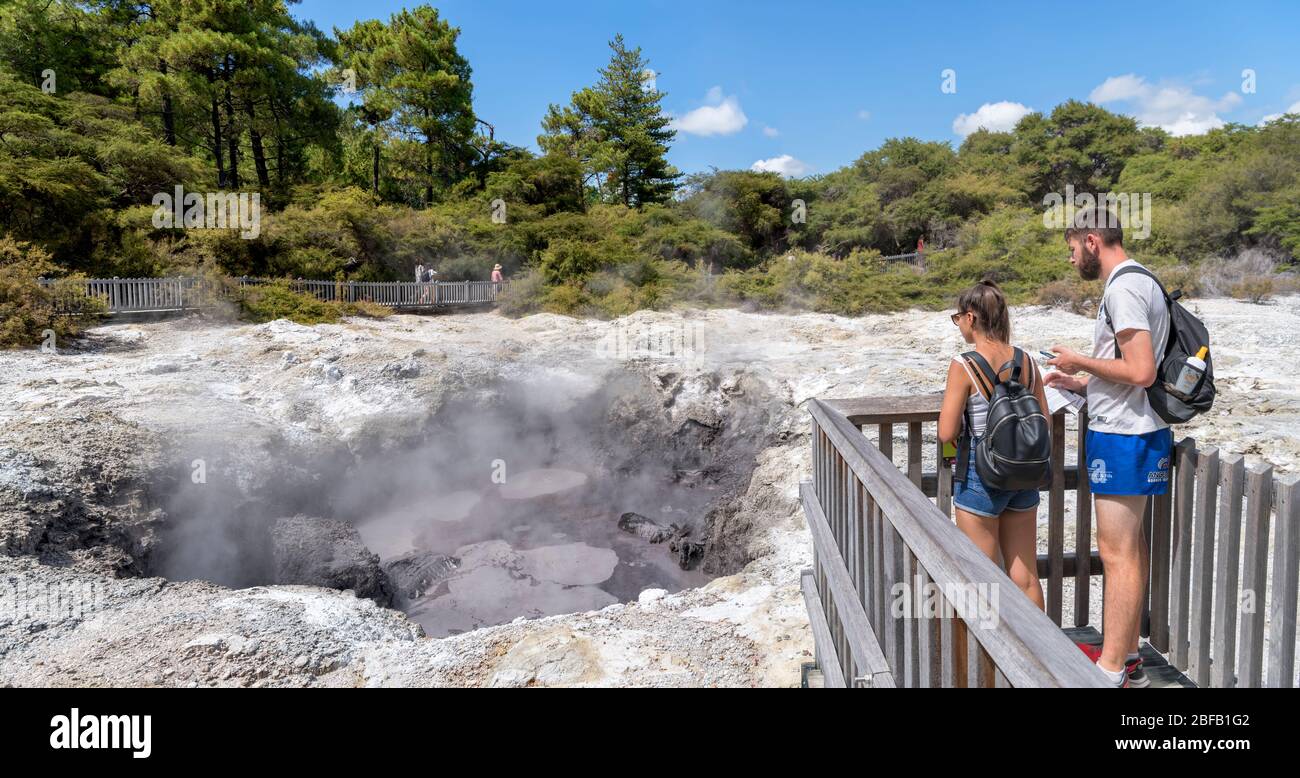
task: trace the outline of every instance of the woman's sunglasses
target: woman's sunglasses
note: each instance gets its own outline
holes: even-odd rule
[[[959,326],[959,318],[966,315],[970,313],[969,311],[966,311],[953,314],[950,317],[953,324]]]

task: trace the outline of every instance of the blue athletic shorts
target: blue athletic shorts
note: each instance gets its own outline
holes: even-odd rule
[[[954,482],[953,504],[964,511],[988,518],[997,518],[1006,510],[1021,511],[1036,508],[1040,500],[1038,490],[1003,490],[986,487],[979,478],[975,464],[978,453],[976,449],[979,439],[974,437],[971,442],[971,452],[965,482]]]
[[[1129,435],[1089,430],[1086,439],[1086,454],[1091,491],[1095,494],[1112,495],[1159,495],[1168,493],[1173,442],[1172,432],[1168,427],[1143,434]]]

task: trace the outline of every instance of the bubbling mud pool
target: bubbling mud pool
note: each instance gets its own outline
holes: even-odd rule
[[[429,572],[409,590],[400,593],[396,604],[435,638],[525,617],[531,618],[592,610],[636,598],[643,590],[660,589],[672,592],[704,584],[710,577],[696,569],[682,569],[667,543],[654,544],[619,528],[619,517],[626,512],[647,511],[642,497],[618,500],[616,483],[606,494],[586,473],[562,468],[536,468],[509,477],[498,487],[480,492],[464,489],[379,514],[356,526],[366,547],[378,554],[390,575],[408,561]],[[706,508],[714,490],[666,489],[652,519],[661,526],[685,526]]]
[[[200,578],[231,586],[301,583],[346,588],[404,612],[434,638],[517,620],[588,611],[639,598],[647,589],[674,592],[703,585],[719,570],[705,562],[710,539],[709,513],[745,483],[762,443],[764,409],[738,403],[725,414],[674,421],[662,388],[639,376],[619,374],[587,393],[523,382],[503,382],[445,403],[404,440],[355,442],[349,449],[273,455],[283,470],[252,495],[178,479],[167,509],[171,529],[155,562],[160,573],[174,579]]]

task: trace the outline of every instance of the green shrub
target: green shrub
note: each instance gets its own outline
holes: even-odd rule
[[[307,325],[336,322],[344,313],[340,304],[324,302],[312,295],[295,291],[290,286],[290,281],[278,280],[266,284],[244,287],[239,297],[241,318],[257,323],[281,319],[288,319],[300,324]]]
[[[342,303],[342,310],[344,315],[380,319],[387,318],[393,314],[393,309],[381,304],[368,301],[360,301],[352,303]]]
[[[0,349],[40,347],[53,333],[55,346],[63,338],[74,338],[98,321],[105,308],[102,300],[85,296],[82,276],[69,276],[47,287],[40,284],[41,277],[58,271],[47,252],[30,244],[17,241],[6,235],[0,237]]]
[[[515,276],[498,297],[496,310],[503,315],[511,317],[518,317],[538,312],[542,307],[547,289],[543,275],[538,270],[528,270]]]
[[[1085,316],[1095,316],[1102,290],[1101,281],[1085,281],[1076,276],[1048,283],[1039,292],[1035,302],[1040,304],[1066,308],[1074,313]]]
[[[1196,268],[1184,265],[1161,266],[1151,265],[1151,269],[1160,279],[1166,290],[1171,293],[1177,290],[1182,291],[1185,297],[1197,297],[1202,295],[1203,291],[1201,279],[1201,272]]]
[[[589,301],[581,288],[568,284],[550,287],[543,298],[542,309],[548,312],[569,315],[576,315]]]
[[[1250,276],[1231,286],[1231,293],[1234,298],[1257,304],[1262,304],[1274,294],[1274,283],[1271,277],[1264,276]]]

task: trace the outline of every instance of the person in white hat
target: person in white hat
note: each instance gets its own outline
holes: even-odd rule
[[[501,270],[502,266],[499,264],[495,264],[491,276],[491,280],[494,284],[494,291],[493,289],[494,300],[496,295],[500,294],[502,288],[503,276]]]

